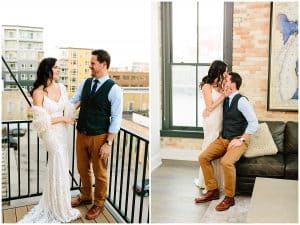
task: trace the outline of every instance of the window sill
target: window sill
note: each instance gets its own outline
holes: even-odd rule
[[[163,137],[175,137],[192,138],[203,138],[204,136],[203,130],[183,130],[170,129],[166,130],[160,130],[160,136]]]

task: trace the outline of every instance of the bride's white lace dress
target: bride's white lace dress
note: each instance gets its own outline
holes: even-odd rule
[[[65,123],[60,123],[52,125],[50,119],[53,117],[62,116],[64,109],[67,114],[72,114],[72,106],[68,103],[68,99],[65,87],[61,84],[59,84],[61,92],[61,96],[58,102],[52,100],[45,95],[44,98],[43,107],[34,106],[32,107],[33,113],[33,121],[32,123],[33,127],[37,132],[39,136],[44,143],[45,148],[48,153],[48,162],[43,189],[43,193],[38,205],[33,208],[23,219],[18,222],[23,223],[56,223],[69,222],[80,217],[80,211],[71,207],[71,203],[70,180],[68,172],[68,168],[69,162],[68,163],[67,126]]]
[[[219,136],[222,129],[223,113],[223,105],[221,102],[209,115],[209,116],[204,118],[203,121],[204,139],[202,145],[201,152],[203,151]],[[222,191],[223,190],[223,186],[224,178],[223,171],[220,163],[220,159],[212,160],[212,164],[214,169],[214,174],[217,179],[218,184],[219,186],[219,190]],[[203,174],[201,167],[199,169],[199,178],[195,180],[195,184],[200,187],[205,189],[205,184]],[[220,93],[213,88],[212,89],[212,100],[215,101],[219,98],[220,94]]]

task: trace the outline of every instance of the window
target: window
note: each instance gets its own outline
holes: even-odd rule
[[[26,64],[21,64],[21,70],[26,70]]]
[[[9,38],[15,38],[15,32],[11,31],[9,31]]]
[[[14,63],[10,63],[9,65],[11,69],[16,69],[16,64]]]
[[[133,106],[134,102],[133,101],[129,101],[128,104],[128,111],[133,111]]]
[[[77,58],[77,52],[73,51],[72,53],[72,57],[75,58]]]
[[[29,76],[29,80],[35,80],[35,78],[33,74],[30,74]]]
[[[89,74],[89,69],[85,69],[85,74]]]
[[[71,86],[71,91],[73,94],[76,90],[76,86]]]
[[[199,84],[204,76],[206,75],[211,62],[217,59],[224,60],[228,65],[230,70],[232,50],[232,17],[233,3],[218,1],[178,2],[164,2],[161,4],[162,8],[162,46],[163,52],[162,56],[163,68],[163,124],[161,134],[162,136],[203,137],[202,120],[202,112],[204,108],[204,103],[201,92],[199,88]]]
[[[13,103],[9,101],[8,104],[8,108],[7,112],[10,113],[13,111]]]
[[[26,80],[26,74],[21,74],[21,80]]]
[[[75,69],[72,70],[72,75],[77,75],[77,70]]]

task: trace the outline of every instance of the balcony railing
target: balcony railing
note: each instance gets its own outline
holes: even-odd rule
[[[148,140],[122,127],[114,140],[110,157],[108,161],[108,185],[107,202],[117,216],[116,220],[121,221],[139,223],[145,223],[149,222],[149,181],[147,177],[149,173],[148,156]],[[21,121],[2,121],[2,201],[8,201],[38,196],[42,194],[42,185],[47,163],[48,156],[46,151],[43,151],[44,147],[43,144],[37,136],[36,132],[31,129],[32,120],[25,120]],[[69,158],[70,190],[79,190],[81,182],[79,175],[76,171],[76,158],[75,149],[76,131],[74,126],[69,126],[69,147]]]

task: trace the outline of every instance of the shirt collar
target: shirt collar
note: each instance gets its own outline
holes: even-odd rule
[[[109,79],[109,76],[108,75],[104,75],[103,77],[98,79],[99,83],[102,84],[107,80]],[[93,78],[93,81],[96,79],[98,78]]]
[[[234,92],[228,96],[230,101],[233,99],[235,95],[239,93],[238,90]]]

